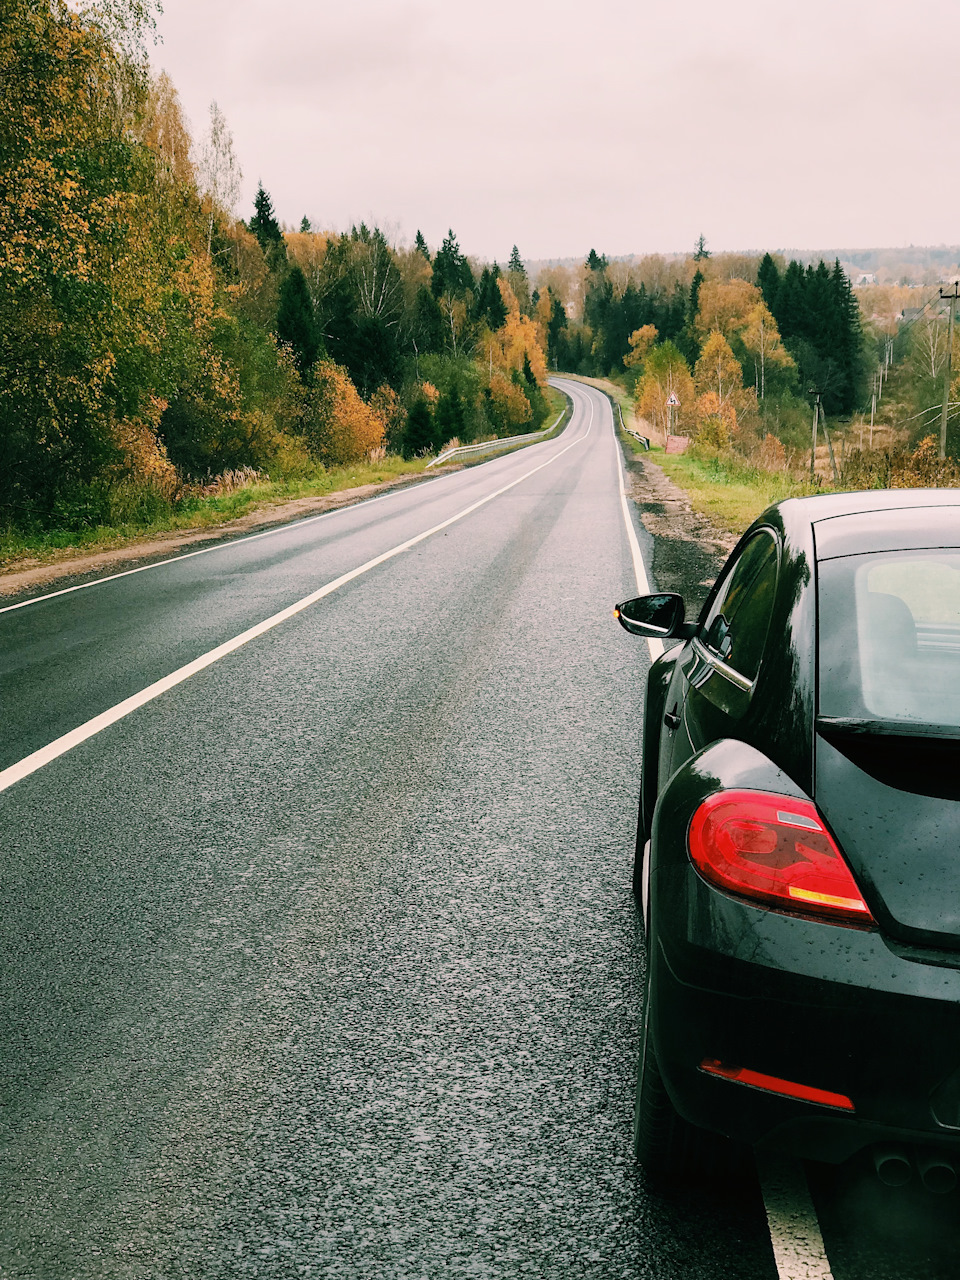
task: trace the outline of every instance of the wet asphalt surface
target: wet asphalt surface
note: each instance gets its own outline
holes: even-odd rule
[[[0,949],[0,1276],[36,1280],[267,1277],[557,1277],[774,1280],[777,1274],[757,1183],[716,1195],[655,1196],[632,1163],[631,1122],[643,948],[629,887],[646,648],[615,626],[610,605],[635,591],[618,499],[615,447],[606,399],[574,385],[575,417],[561,438],[371,505],[0,616],[1,768],[245,628],[552,458],[558,459],[475,512],[360,578],[0,794]],[[814,1188],[842,1254],[860,1181]],[[858,1230],[836,1276],[911,1275],[915,1252],[895,1271],[861,1254]],[[657,545],[640,530],[644,552],[657,575]]]

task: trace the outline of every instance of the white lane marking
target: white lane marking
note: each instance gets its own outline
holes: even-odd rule
[[[634,526],[630,515],[625,484],[625,471],[622,460],[620,443],[616,433],[616,429],[611,413],[611,420],[619,474],[621,507],[628,538],[639,595],[650,594],[650,587]],[[663,642],[655,638],[647,638],[651,662],[657,659],[666,651]]]
[[[338,508],[315,516],[289,522],[259,533],[231,539],[187,553],[171,557],[61,589],[11,605],[0,607],[0,614],[20,609],[61,596],[103,584],[114,580],[188,559],[299,528],[407,493],[412,488],[422,489],[444,480],[449,480],[462,473],[456,472],[450,474],[432,477],[428,480]],[[490,458],[490,462],[501,461],[503,458]],[[131,547],[131,553],[135,554],[137,548]],[[211,532],[211,537],[217,537],[216,532]]]
[[[161,679],[0,772],[0,792],[33,773],[162,694],[331,594],[348,583],[464,518],[556,461],[566,453],[587,439],[592,429],[593,408],[591,403],[590,420],[585,433],[547,460],[442,522],[377,556]]]
[[[757,1153],[757,1164],[760,1182],[776,1264],[780,1280],[833,1280],[832,1273],[806,1177],[800,1160],[772,1153]]]

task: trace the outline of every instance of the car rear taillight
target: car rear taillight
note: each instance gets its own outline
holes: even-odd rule
[[[704,878],[726,890],[778,908],[843,923],[874,925],[873,918],[843,857],[823,823],[813,803],[791,797],[751,791],[721,791],[707,798],[697,809],[691,821],[688,838],[690,857]]]

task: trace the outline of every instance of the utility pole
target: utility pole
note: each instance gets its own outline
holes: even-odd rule
[[[946,356],[941,414],[939,458],[944,459],[946,455],[946,440],[950,387],[952,375],[952,351],[956,304],[960,293],[960,282],[955,282],[951,293],[946,293],[941,289],[939,293],[940,298],[950,300],[949,315],[948,339]]]
[[[834,483],[839,485],[840,481],[839,473],[835,459],[833,447],[827,426],[825,413],[821,415],[823,432],[826,440],[833,475],[834,479]]]
[[[816,391],[816,399],[814,409],[811,452],[810,463],[810,473],[811,481],[815,480],[815,461],[819,419],[820,401],[820,393]]]
[[[875,373],[874,377],[871,412],[870,429],[869,446],[872,451],[873,445],[873,439],[874,425],[877,403],[877,380]]]

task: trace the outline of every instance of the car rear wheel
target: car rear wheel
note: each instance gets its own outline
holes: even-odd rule
[[[634,1136],[636,1157],[653,1183],[665,1187],[674,1187],[682,1183],[715,1183],[742,1175],[748,1165],[749,1150],[733,1143],[722,1136],[699,1129],[685,1121],[674,1108],[660,1074],[650,1028],[651,991],[648,979],[641,1022],[641,1041],[636,1096]]]

